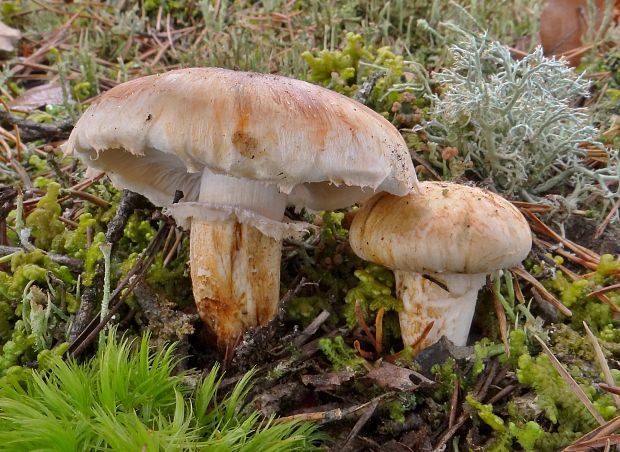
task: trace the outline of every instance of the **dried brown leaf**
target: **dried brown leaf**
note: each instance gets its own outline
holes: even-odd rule
[[[56,83],[52,82],[29,89],[15,99],[9,104],[12,110],[26,112],[32,111],[48,105],[58,105],[64,103],[63,91],[62,86]],[[67,99],[70,101],[73,99]]]
[[[10,27],[6,25],[0,20],[0,51],[11,52],[15,49],[15,45],[22,35],[20,31],[16,29]]]
[[[578,66],[584,53],[592,47],[583,45],[582,39],[589,29],[593,29],[597,33],[602,26],[605,7],[605,0],[595,0],[596,13],[594,18],[589,15],[588,0],[550,0],[543,10],[540,19],[540,37],[541,43],[547,55],[566,56],[572,66]]]
[[[379,367],[371,369],[366,376],[376,384],[382,387],[395,389],[403,391],[413,391],[422,385],[420,384],[429,385],[434,383],[420,374],[412,370],[394,365],[384,361]],[[417,384],[412,381],[411,375],[420,380],[420,383]]]
[[[342,370],[342,371],[319,374],[314,375],[308,374],[301,376],[301,380],[304,385],[311,385],[315,387],[334,386],[339,386],[353,378],[355,374],[354,372],[347,370]]]

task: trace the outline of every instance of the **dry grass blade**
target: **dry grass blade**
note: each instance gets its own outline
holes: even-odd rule
[[[424,329],[420,335],[420,336],[412,345],[413,350],[417,354],[420,350],[421,345],[432,329],[434,325],[434,321],[431,321]]]
[[[504,308],[496,293],[493,284],[487,279],[487,289],[490,291],[495,311],[498,321],[500,330],[500,334],[506,355],[509,357],[510,355],[510,350],[508,341],[508,337],[507,328],[508,330],[506,315]]]
[[[594,407],[589,399],[583,390],[566,370],[552,352],[547,346],[542,339],[535,335],[534,336],[540,344],[545,352],[549,357],[552,364],[560,375],[573,391],[573,392],[579,399],[594,418],[600,425],[604,425],[605,421],[600,414]]]
[[[362,310],[361,305],[356,301],[354,309],[358,323],[373,346],[376,351],[377,347],[376,340],[372,334],[365,320]]]
[[[608,213],[605,218],[597,228],[594,237],[596,239],[600,238],[603,234],[606,228],[617,211],[620,207],[620,198],[614,204]]]
[[[576,441],[572,444],[563,450],[567,452],[570,451],[580,450],[575,448],[585,442],[595,439],[611,435],[620,428],[620,416],[617,416],[606,423],[600,426],[576,440]]]
[[[568,251],[564,249],[555,246],[545,241],[535,238],[534,239],[534,243],[538,246],[544,249],[551,250],[555,254],[559,255],[569,260],[590,270],[596,270],[599,263],[583,259]]]
[[[605,391],[615,395],[620,395],[620,387],[618,386],[601,383],[600,385],[599,383],[599,387]]]
[[[353,344],[354,347],[361,357],[365,359],[372,359],[373,355],[372,352],[368,352],[362,349],[359,340],[356,339]]]
[[[602,437],[586,441],[576,444],[570,446],[564,449],[565,452],[580,452],[591,451],[596,448],[605,447],[604,451],[608,451],[612,445],[616,445],[620,444],[620,435],[616,434]]]
[[[521,210],[532,222],[534,227],[533,228],[561,243],[584,259],[596,263],[600,262],[600,256],[596,253],[582,246],[562,237],[546,225],[534,214],[526,209]]]
[[[535,278],[523,269],[519,268],[514,268],[510,270],[515,275],[519,276],[524,279],[537,289],[543,298],[555,307],[566,316],[572,316],[572,311],[561,303],[560,301],[544,288],[544,286]]]
[[[383,328],[382,330],[383,322],[383,317],[386,310],[382,307],[378,310],[375,321],[376,339],[375,343],[377,355],[381,355],[382,351],[383,333]]]
[[[616,290],[620,290],[620,283],[618,283],[613,285],[601,288],[588,294],[589,297],[601,295],[608,292]],[[618,306],[614,304],[619,310]]]
[[[603,373],[607,385],[613,386],[615,383],[612,375],[599,342],[590,329],[584,320],[583,324],[588,337],[594,349],[597,359],[599,366]],[[620,397],[614,393],[612,396],[614,400],[615,405],[620,409]]]

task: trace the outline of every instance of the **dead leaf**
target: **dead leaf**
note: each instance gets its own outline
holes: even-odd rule
[[[58,84],[52,82],[29,89],[10,103],[11,109],[15,111],[28,112],[38,109],[47,105],[58,105],[64,102],[62,87]],[[69,98],[70,103],[73,99]]]
[[[0,20],[0,51],[11,52],[15,49],[15,45],[21,37],[21,32],[18,30],[10,27],[6,25]]]
[[[429,386],[435,383],[413,370],[397,366],[387,362],[383,362],[380,367],[374,368],[365,376],[381,387],[395,389],[403,391],[412,391],[423,385]],[[414,383],[411,378],[412,376],[420,381],[418,384]]]
[[[311,385],[315,387],[335,386],[339,386],[343,383],[348,381],[354,377],[355,373],[346,369],[341,371],[314,375],[307,374],[301,376],[302,383],[305,385]]]
[[[590,48],[579,49],[583,46],[582,39],[592,24],[595,32],[602,26],[606,0],[595,0],[596,12],[596,17],[589,17],[588,0],[550,0],[543,9],[540,20],[540,40],[546,55],[560,56],[565,55],[572,66],[578,66],[582,56]]]

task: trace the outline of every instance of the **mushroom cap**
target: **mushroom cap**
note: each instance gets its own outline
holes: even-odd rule
[[[289,195],[289,204],[319,210],[345,207],[370,196],[373,190],[382,190],[401,195],[410,192],[417,182],[408,148],[400,134],[386,119],[358,102],[334,92],[309,83],[280,76],[234,71],[218,68],[192,68],[139,78],[114,87],[95,100],[78,121],[65,147],[67,154],[76,154],[90,167],[107,173],[115,185],[142,193],[159,206],[170,204],[176,190],[184,191],[183,201],[198,201],[202,169],[208,167],[212,172],[277,184],[280,191]]]
[[[508,201],[498,195],[479,188],[443,182],[422,182],[420,194],[399,197],[384,193],[379,193],[367,201],[356,214],[350,229],[350,241],[353,251],[362,258],[396,270],[418,273],[452,273],[473,274],[488,273],[498,269],[516,266],[528,255],[532,241],[529,225],[521,213]]]

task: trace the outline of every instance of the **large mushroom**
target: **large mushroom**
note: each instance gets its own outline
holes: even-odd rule
[[[423,182],[420,195],[400,197],[381,192],[368,200],[357,212],[350,228],[350,243],[355,253],[362,258],[395,270],[397,296],[403,301],[403,310],[399,314],[402,338],[405,345],[412,345],[421,337],[425,329],[432,323],[432,327],[419,346],[423,348],[436,342],[444,335],[457,345],[465,345],[475,309],[478,291],[485,283],[486,275],[497,270],[518,265],[527,255],[531,247],[531,232],[522,214],[509,202],[500,196],[478,188],[442,182]]]
[[[386,191],[398,195],[409,194],[417,182],[407,147],[398,131],[381,116],[359,103],[329,90],[304,82],[279,76],[235,71],[216,68],[178,70],[137,79],[117,86],[95,100],[77,123],[66,145],[67,152],[75,154],[89,167],[106,173],[116,186],[141,193],[174,217],[179,225],[191,228],[190,262],[194,297],[201,317],[215,335],[220,348],[228,350],[249,327],[266,324],[275,315],[279,297],[281,242],[283,237],[303,230],[305,225],[284,221],[284,209],[288,205],[318,210],[342,208],[369,197],[376,191]],[[171,205],[176,189],[185,193],[181,203]]]

